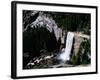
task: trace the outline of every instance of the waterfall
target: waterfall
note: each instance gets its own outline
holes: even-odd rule
[[[66,42],[66,47],[64,52],[63,50],[59,57],[59,59],[63,61],[67,61],[70,60],[70,56],[72,47],[73,41],[74,33],[70,32],[68,32]]]

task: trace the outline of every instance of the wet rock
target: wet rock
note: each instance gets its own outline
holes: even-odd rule
[[[90,58],[89,57],[91,53],[90,52],[90,46],[91,48],[90,43],[90,38],[87,36],[83,36],[75,35],[74,40],[73,46],[73,50],[71,56],[71,60],[72,64],[77,65],[85,63],[90,63],[89,60]],[[83,57],[84,57],[84,58],[83,59]]]

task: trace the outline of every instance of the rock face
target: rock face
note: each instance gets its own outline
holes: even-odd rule
[[[75,35],[74,40],[75,40],[74,45],[74,52],[76,56],[79,50],[80,45],[84,40],[84,38],[77,35]]]
[[[75,35],[75,37],[74,37],[73,50],[72,50],[72,54],[71,54],[71,62],[72,62],[72,64],[78,65],[77,64],[85,64],[86,63],[87,64],[87,63],[90,63],[90,56],[91,56],[91,53],[90,53],[90,47],[92,47],[90,46],[90,36],[87,35],[87,36],[85,36],[82,33],[81,36],[78,34]],[[87,36],[89,36],[87,37]],[[83,35],[83,36],[82,36]],[[86,61],[85,60],[86,60]],[[84,62],[85,61],[85,62]]]
[[[52,54],[50,55],[43,55],[39,57],[35,57],[31,60],[29,62],[26,66],[25,68],[28,69],[33,68],[37,68],[35,67],[40,68],[46,68],[53,64],[53,59],[54,55]]]
[[[62,30],[62,29],[58,27],[55,21],[50,14],[47,14],[43,12],[37,11],[24,11],[25,14],[23,15],[25,16],[23,20],[23,52],[24,56],[23,57],[25,65],[28,63],[25,61],[29,61],[28,62],[33,58],[40,55],[40,50],[45,49],[46,51],[47,49],[49,53],[50,52],[57,49],[58,51],[61,43],[64,44],[64,40],[65,38],[64,34],[65,34]],[[29,52],[30,57],[26,57],[25,53],[26,53]]]
[[[54,31],[55,37],[56,37],[57,41],[59,40],[59,38],[62,38],[64,36],[62,35],[62,29],[61,28],[58,28],[57,24],[56,23],[55,20],[54,21],[52,17],[51,18],[49,14],[46,14],[42,12],[38,12],[39,14],[35,21],[32,22],[31,24],[26,26],[26,28],[23,30],[26,31],[28,27],[28,26],[31,26],[31,28],[37,27],[38,26],[38,27],[44,27],[47,28],[47,30],[49,30],[50,32],[53,32]],[[34,14],[33,16],[35,16],[35,15],[37,12],[33,12],[32,14]],[[64,41],[61,41],[64,42]],[[62,40],[64,40],[62,39]]]

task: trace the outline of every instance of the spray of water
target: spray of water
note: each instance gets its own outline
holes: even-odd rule
[[[66,42],[66,46],[65,51],[60,51],[62,52],[59,57],[59,59],[65,62],[66,61],[70,60],[70,56],[72,47],[73,41],[74,33],[70,32],[68,32]]]

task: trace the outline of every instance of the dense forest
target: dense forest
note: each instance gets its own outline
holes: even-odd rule
[[[45,68],[51,65],[53,65],[58,62],[55,60],[55,56],[57,56],[62,48],[65,48],[66,38],[67,32],[70,31],[72,32],[84,34],[90,36],[91,32],[90,17],[91,16],[90,14],[74,13],[69,13],[55,12],[37,11],[27,10],[23,10],[23,69],[34,68],[41,68],[45,67]],[[77,56],[74,52],[74,46],[72,49],[71,58],[69,62],[70,64],[75,65],[86,64],[90,64],[90,62],[91,62],[89,57],[91,52],[90,51],[90,37],[89,39],[85,38],[83,38],[81,44],[80,42],[79,48],[77,54]],[[47,61],[43,60],[38,64],[32,65],[27,67],[28,62],[29,63],[32,63],[32,60],[36,58],[40,58],[44,56],[52,55],[53,53],[53,58]],[[64,35],[64,43],[61,42],[61,39]],[[73,44],[76,42],[74,40]],[[78,40],[77,37],[75,40]],[[35,62],[34,60],[33,62]]]

